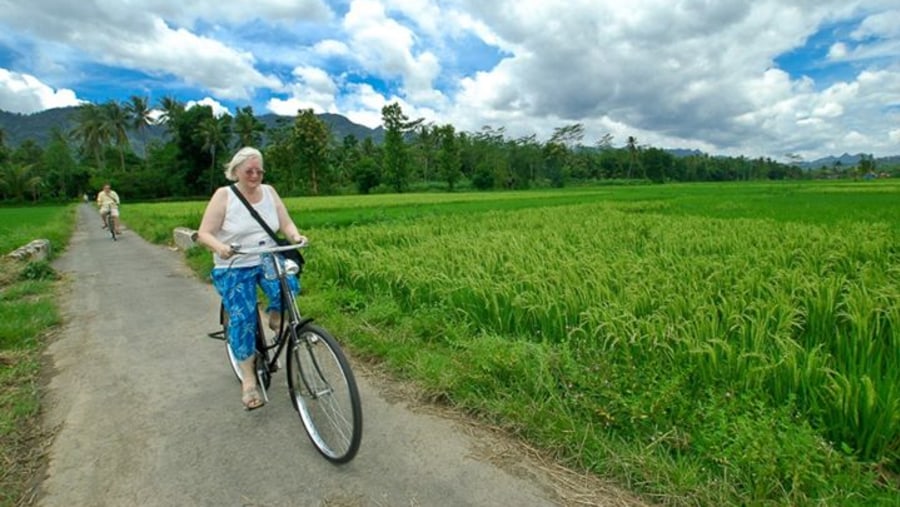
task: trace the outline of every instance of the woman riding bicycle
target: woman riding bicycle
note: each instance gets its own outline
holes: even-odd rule
[[[257,285],[261,286],[268,299],[269,328],[279,330],[282,302],[278,280],[267,280],[264,276],[259,255],[244,255],[229,261],[234,253],[230,245],[238,244],[244,247],[275,246],[275,241],[251,214],[234,191],[239,191],[272,230],[281,232],[290,242],[298,244],[306,241],[290,217],[283,202],[273,187],[262,183],[264,172],[262,155],[256,148],[246,147],[238,151],[226,166],[225,175],[228,180],[236,182],[233,186],[220,187],[214,193],[205,210],[198,232],[197,240],[214,252],[214,265],[212,278],[228,316],[228,340],[242,371],[242,402],[248,411],[260,407],[265,403],[258,389],[254,366],[255,337],[257,318]],[[294,275],[288,281],[294,293],[299,292],[299,282]]]
[[[111,215],[113,218],[114,229],[116,234],[121,234],[120,230],[119,213],[119,209],[120,200],[118,194],[112,190],[110,184],[106,183],[103,187],[102,191],[98,193],[97,202],[100,212],[101,220],[103,224],[103,229],[107,228],[107,215]]]

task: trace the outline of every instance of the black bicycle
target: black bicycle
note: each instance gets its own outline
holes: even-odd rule
[[[109,231],[111,235],[113,241],[117,241],[117,234],[115,228],[115,220],[113,216],[112,209],[111,207],[106,213],[105,218],[106,224]]]
[[[281,327],[271,339],[267,338],[257,310],[255,370],[264,399],[268,402],[267,390],[270,386],[272,375],[278,370],[281,353],[287,350],[287,382],[291,400],[302,421],[305,431],[316,448],[325,458],[334,463],[346,463],[354,458],[360,446],[362,435],[362,411],[359,391],[349,363],[338,342],[324,329],[312,323],[313,318],[301,316],[294,293],[289,289],[287,275],[299,273],[300,267],[292,261],[283,259],[277,252],[298,248],[298,245],[244,248],[232,244],[233,251],[238,255],[260,254],[265,262],[272,262],[273,276],[279,280],[282,300]],[[220,306],[220,322],[223,328],[221,332],[212,334],[225,339],[228,358],[237,380],[242,380],[241,370],[227,339],[228,318],[224,308]]]

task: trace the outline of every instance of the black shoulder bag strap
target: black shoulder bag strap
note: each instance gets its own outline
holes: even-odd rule
[[[239,189],[236,188],[235,184],[228,185],[245,206],[251,215],[273,239],[276,243],[279,243],[279,239],[267,224],[260,216],[253,206],[248,202]]]
[[[253,208],[234,183],[229,186],[245,206],[251,215],[273,239],[277,245],[285,246],[290,244],[290,241],[279,239],[263,219],[259,215],[257,211]],[[302,273],[305,263],[305,259],[299,250],[290,250],[280,254],[287,258],[296,262]]]

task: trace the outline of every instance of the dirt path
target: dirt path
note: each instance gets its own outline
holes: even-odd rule
[[[38,506],[204,505],[329,506],[464,506],[623,505],[626,501],[594,480],[563,473],[551,465],[542,464],[513,443],[480,428],[431,413],[414,403],[388,395],[395,391],[385,380],[358,372],[363,401],[365,425],[362,447],[354,462],[336,467],[319,456],[308,441],[288,399],[282,373],[276,375],[266,408],[248,413],[240,408],[239,387],[227,365],[222,342],[205,337],[217,328],[217,297],[212,287],[194,278],[183,264],[181,254],[147,243],[129,230],[114,244],[102,229],[96,211],[87,205],[79,206],[78,226],[68,251],[57,261],[57,268],[69,278],[69,292],[62,300],[65,327],[48,351],[52,369],[44,421],[54,437],[49,449],[49,463],[38,493]]]

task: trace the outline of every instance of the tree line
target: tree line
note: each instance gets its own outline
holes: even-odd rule
[[[72,128],[68,131],[53,129],[46,147],[28,139],[14,149],[6,146],[4,131],[0,129],[0,200],[14,201],[68,200],[96,192],[107,181],[131,200],[208,196],[216,187],[225,183],[222,166],[241,146],[256,146],[264,153],[268,182],[275,184],[284,195],[318,195],[348,193],[514,189],[610,182],[716,181],[798,179],[823,175],[823,171],[804,171],[795,164],[785,164],[769,158],[717,157],[701,154],[678,156],[660,148],[640,145],[635,137],[628,137],[624,147],[613,148],[611,134],[585,145],[583,124],[577,123],[557,128],[549,140],[540,143],[534,135],[510,139],[502,128],[484,127],[478,132],[457,131],[453,125],[428,123],[408,117],[396,102],[382,107],[383,142],[348,135],[339,140],[309,108],[269,129],[258,120],[250,106],[237,109],[236,114],[216,116],[210,106],[198,105],[190,107],[171,97],[163,97],[155,107],[161,113],[155,120],[147,100],[134,95],[127,101],[80,105]],[[147,129],[152,123],[164,126],[164,137],[148,140]],[[844,176],[859,169],[846,168]]]

